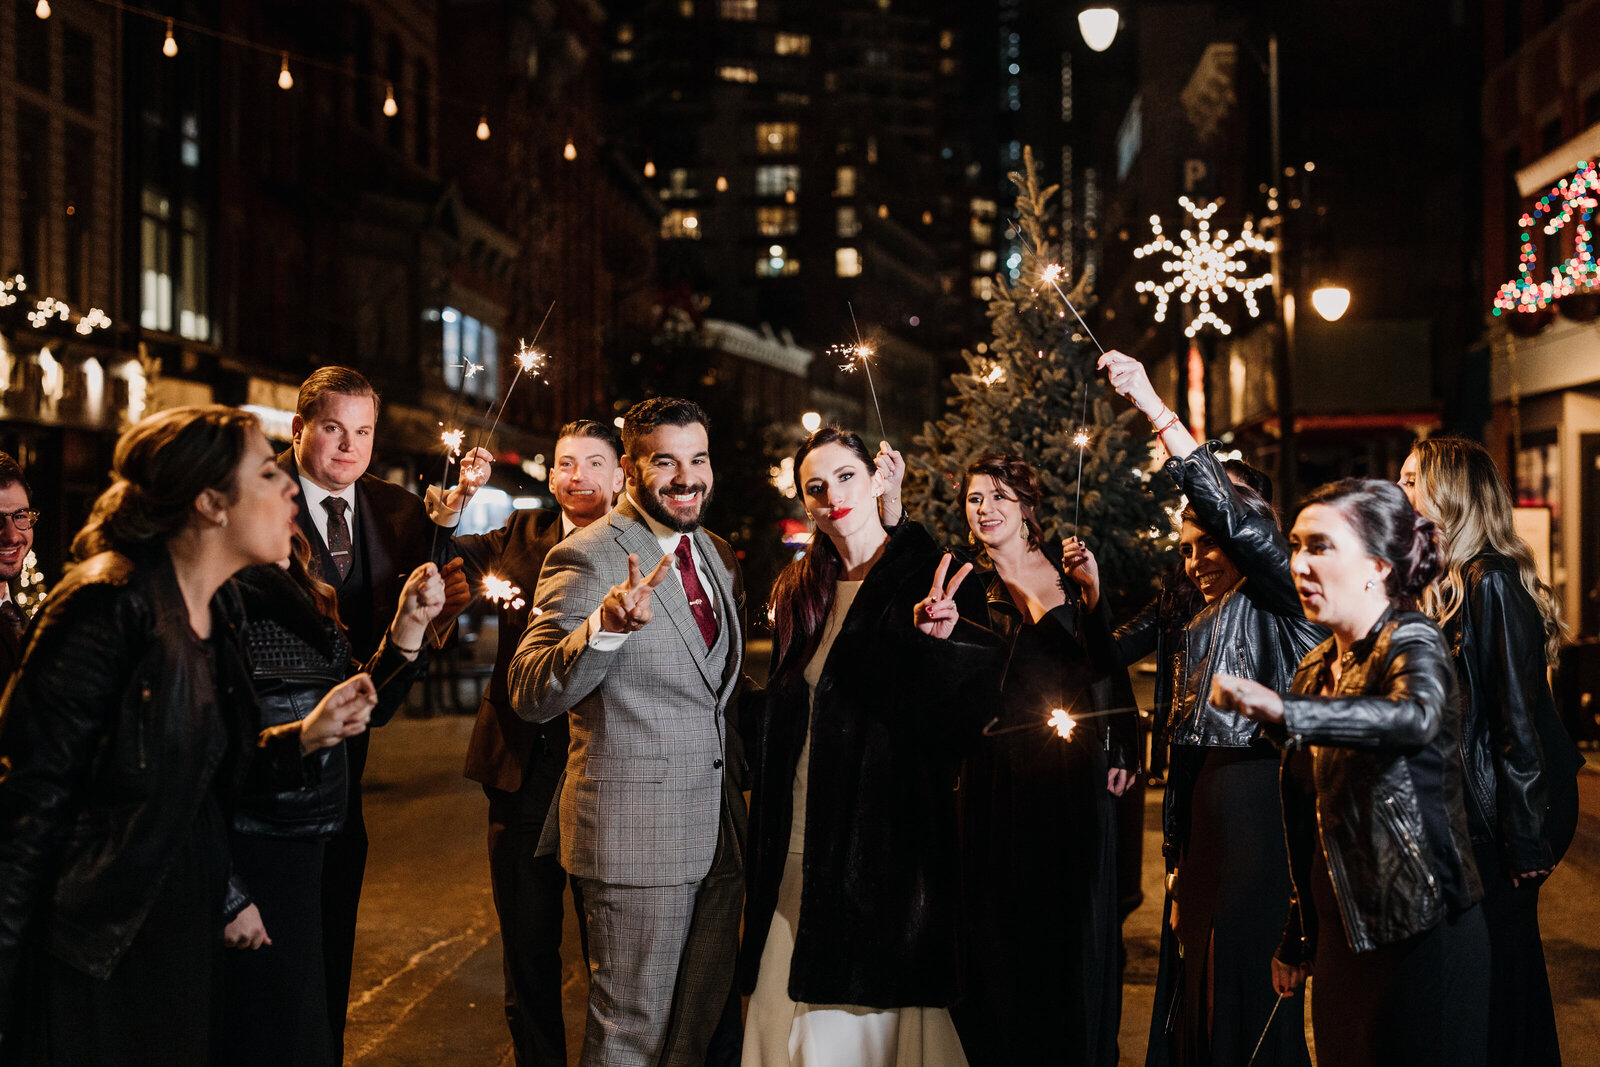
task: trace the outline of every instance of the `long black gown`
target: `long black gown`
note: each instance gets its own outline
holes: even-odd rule
[[[1111,699],[1105,672],[1095,668],[1080,636],[1075,598],[1034,624],[1019,615],[1002,586],[991,600],[991,624],[1001,634],[1011,631],[1011,649],[996,716],[968,758],[960,789],[966,941],[963,996],[952,1013],[971,1065],[1055,1064],[1094,1067],[1116,1064],[1120,1007],[1114,806],[1107,788],[1107,717],[1081,721],[1068,741],[1045,724],[1053,707],[1076,713],[1097,710]],[[1097,613],[1084,624],[1106,626]]]

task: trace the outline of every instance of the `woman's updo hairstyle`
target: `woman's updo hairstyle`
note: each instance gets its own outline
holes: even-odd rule
[[[88,521],[72,541],[72,555],[80,561],[103,551],[127,551],[162,542],[180,532],[193,517],[195,500],[206,489],[218,490],[231,502],[237,494],[236,472],[253,432],[259,432],[259,421],[249,413],[221,405],[175,407],[143,419],[120,436],[113,455],[113,484],[97,498]]]
[[[1036,516],[1042,494],[1036,473],[1029,463],[1017,456],[997,451],[983,453],[967,468],[962,485],[962,497],[964,501],[975,476],[987,476],[1015,497],[1019,503],[1025,535],[1029,545],[1034,548],[1040,547],[1046,538]],[[968,546],[985,555],[983,548],[973,532],[968,530]]]
[[[1338,511],[1358,534],[1368,555],[1390,563],[1391,570],[1386,581],[1386,592],[1404,608],[1416,609],[1423,593],[1440,571],[1441,557],[1434,523],[1418,514],[1398,486],[1386,480],[1347,478],[1320,487],[1307,496],[1302,505],[1322,504]]]

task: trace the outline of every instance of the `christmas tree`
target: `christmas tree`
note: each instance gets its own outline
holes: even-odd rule
[[[918,518],[952,543],[966,543],[968,532],[960,484],[967,465],[987,451],[1015,453],[1032,465],[1039,477],[1043,496],[1037,517],[1047,536],[1081,537],[1098,558],[1103,588],[1115,613],[1137,609],[1149,595],[1163,555],[1173,547],[1171,512],[1178,497],[1169,477],[1152,472],[1154,439],[1135,410],[1112,404],[1113,393],[1095,367],[1099,352],[1052,283],[1061,269],[1050,262],[1050,235],[1061,232],[1050,211],[1056,186],[1041,189],[1030,149],[1022,173],[1010,176],[1017,186],[1017,225],[1023,236],[1019,280],[999,277],[987,310],[994,331],[986,353],[963,352],[969,371],[952,376],[956,389],[947,413],[916,439],[923,453],[909,457],[907,498]],[[1086,276],[1067,293],[1072,305],[1082,312],[1090,298]]]

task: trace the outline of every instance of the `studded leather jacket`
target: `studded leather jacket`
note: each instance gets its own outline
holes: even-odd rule
[[[1311,905],[1311,870],[1316,848],[1322,848],[1348,943],[1358,953],[1424,932],[1474,904],[1482,894],[1467,829],[1454,670],[1443,635],[1425,615],[1391,610],[1340,659],[1332,638],[1319,645],[1299,666],[1291,695],[1284,698],[1285,724],[1268,729],[1287,752],[1282,799],[1294,887],[1290,919],[1277,957],[1295,965],[1314,957],[1318,917]],[[1309,746],[1312,790],[1309,794],[1290,767]],[[1336,684],[1331,683],[1334,660],[1343,667]]]
[[[1543,624],[1536,605],[1523,588],[1513,562],[1492,550],[1475,556],[1462,570],[1463,606],[1442,625],[1453,656],[1461,689],[1464,720],[1459,742],[1466,772],[1468,821],[1473,839],[1494,842],[1508,871],[1548,870],[1560,859],[1561,841],[1553,841],[1549,826],[1553,804],[1570,803],[1576,798],[1574,777],[1584,761],[1559,718],[1546,673]]]

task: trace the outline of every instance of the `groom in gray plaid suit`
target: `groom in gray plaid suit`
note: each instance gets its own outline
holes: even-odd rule
[[[659,1064],[699,1065],[731,991],[743,886],[739,791],[725,780],[729,728],[724,714],[740,683],[744,638],[742,575],[729,545],[698,525],[713,486],[705,413],[691,401],[656,397],[629,410],[622,430],[627,491],[613,512],[564,540],[547,555],[535,597],[535,611],[508,670],[511,700],[522,718],[544,722],[570,709],[571,738],[566,769],[540,848],[552,847],[558,826],[560,862],[581,884],[588,935],[591,983],[582,1064],[654,1067]]]

